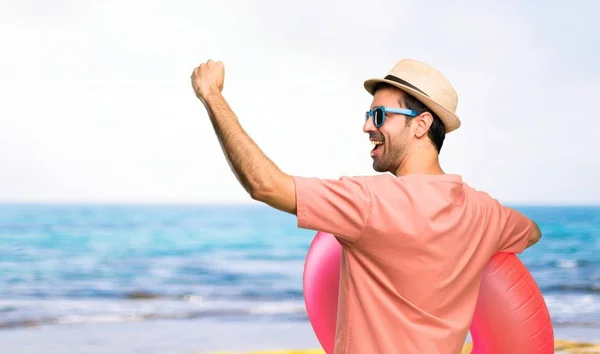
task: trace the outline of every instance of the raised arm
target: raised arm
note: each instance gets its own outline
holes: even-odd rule
[[[223,63],[210,61],[195,68],[192,77],[192,85],[197,96],[203,103],[207,111],[223,152],[233,172],[240,183],[253,199],[267,204],[275,208],[297,216],[299,227],[333,233],[348,243],[356,242],[365,229],[370,209],[370,195],[365,181],[359,178],[341,178],[337,180],[328,180],[313,178],[292,177],[279,169],[260,149],[242,128],[236,116],[222,95],[224,76]]]
[[[204,105],[206,109],[225,156],[233,172],[240,183],[253,199],[267,204],[275,208],[296,215],[296,203],[295,186],[293,178],[282,171],[268,158],[242,128],[236,116],[226,101],[222,94],[224,79],[224,66],[222,62],[209,61],[194,69],[192,76],[192,85],[197,96]]]

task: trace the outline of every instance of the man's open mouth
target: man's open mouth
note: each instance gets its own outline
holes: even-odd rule
[[[371,142],[374,146],[372,150],[372,152],[373,152],[379,149],[383,146],[383,141],[381,140],[371,140]]]

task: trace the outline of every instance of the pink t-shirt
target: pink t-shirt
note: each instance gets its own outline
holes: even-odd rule
[[[498,252],[521,253],[526,246],[532,225],[531,221],[521,214],[504,206],[484,192],[477,191],[465,184],[459,175],[425,175],[419,174],[397,177],[387,174],[366,177],[343,177],[337,180],[295,177],[298,227],[335,234],[343,246],[335,350],[335,354],[460,353],[468,332],[477,299],[481,273],[491,256]]]

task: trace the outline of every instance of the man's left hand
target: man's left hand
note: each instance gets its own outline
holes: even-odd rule
[[[193,88],[197,97],[206,105],[206,101],[207,97],[213,94],[219,93],[223,90],[224,80],[224,64],[220,61],[214,62],[213,60],[209,60],[205,63],[203,63],[193,70],[191,78]]]

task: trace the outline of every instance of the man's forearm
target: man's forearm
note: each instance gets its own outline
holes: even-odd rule
[[[220,92],[205,98],[205,104],[214,129],[222,148],[232,170],[241,184],[248,193],[253,197],[262,190],[270,187],[271,183],[278,173],[282,173],[279,169],[260,149],[248,135],[241,126],[236,116]]]

